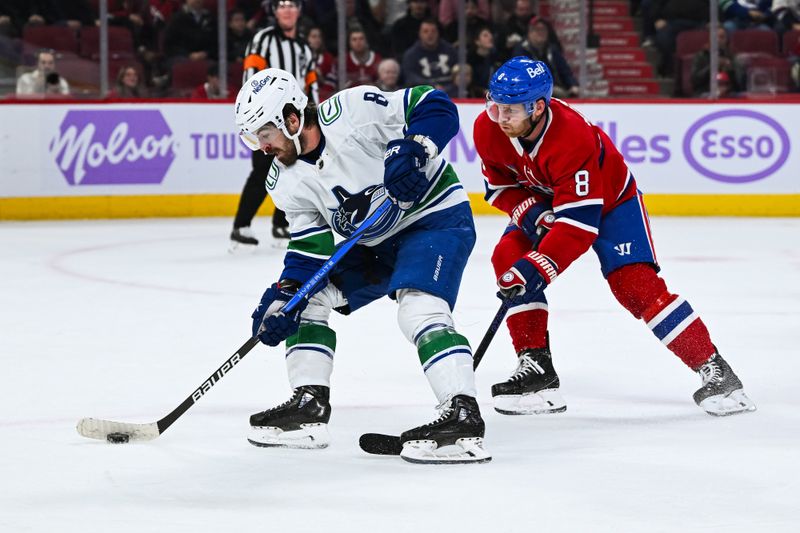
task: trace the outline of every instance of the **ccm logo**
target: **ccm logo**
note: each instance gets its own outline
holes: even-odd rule
[[[785,129],[774,119],[764,114],[754,111],[742,109],[730,109],[709,114],[696,121],[689,129],[684,137],[683,146],[684,155],[691,167],[705,177],[718,181],[735,184],[751,182],[769,177],[781,168],[787,161],[790,150],[790,139]]]

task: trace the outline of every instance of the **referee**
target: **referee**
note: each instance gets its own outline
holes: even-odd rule
[[[258,71],[273,67],[285,70],[293,74],[313,102],[318,103],[317,76],[310,47],[298,34],[297,24],[301,13],[302,0],[270,0],[270,4],[276,23],[256,33],[246,50],[243,65],[244,70],[243,81],[245,82]],[[265,181],[274,156],[268,155],[261,151],[253,151],[252,156],[252,170],[245,184],[239,203],[230,238],[234,247],[241,244],[253,246],[259,245],[250,228],[251,222],[267,195]],[[278,239],[286,239],[290,237],[285,213],[276,208],[272,220],[272,236]]]

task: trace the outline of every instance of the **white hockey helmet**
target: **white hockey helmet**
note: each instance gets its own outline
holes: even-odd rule
[[[292,139],[299,153],[299,136],[303,128],[304,112],[308,99],[294,77],[289,73],[283,70],[275,68],[269,68],[260,71],[247,80],[238,93],[235,105],[235,118],[240,137],[245,144],[255,152],[260,149],[257,133],[264,126],[269,123],[274,124],[287,138]],[[290,135],[285,126],[283,111],[286,104],[290,104],[298,111],[300,118],[300,127],[294,135]]]

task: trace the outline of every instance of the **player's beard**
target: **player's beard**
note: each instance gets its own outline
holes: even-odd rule
[[[273,148],[272,152],[281,164],[287,167],[292,166],[297,161],[299,156],[293,141],[287,139],[287,143],[283,146],[277,149]]]
[[[519,137],[529,130],[530,126],[528,119],[517,124],[499,124],[501,129],[508,137],[513,138]]]

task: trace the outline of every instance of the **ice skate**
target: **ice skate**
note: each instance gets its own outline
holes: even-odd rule
[[[491,455],[483,449],[483,440],[485,425],[481,417],[476,399],[465,395],[459,395],[452,398],[444,408],[440,417],[431,423],[406,431],[401,435],[402,449],[400,456],[408,462],[424,464],[440,464],[483,463],[491,460]]]
[[[301,448],[310,449],[327,447],[330,440],[327,426],[331,412],[329,401],[329,387],[317,385],[309,385],[296,388],[292,397],[286,403],[250,416],[251,431],[248,441],[255,446]]]
[[[556,413],[566,411],[566,405],[559,391],[560,382],[557,374],[553,366],[549,347],[538,349],[527,349],[520,352],[517,367],[507,381],[492,386],[492,394],[494,401],[494,407],[497,412],[509,415],[522,415]]]
[[[693,395],[694,402],[708,413],[715,416],[726,416],[756,410],[756,406],[747,396],[744,392],[742,383],[725,360],[716,352],[697,371],[702,380],[702,386]]]
[[[286,249],[288,245],[289,241],[291,237],[288,226],[280,226],[273,223],[272,230],[271,230],[273,239],[270,244],[272,248],[281,249]]]
[[[251,250],[258,246],[259,242],[255,237],[250,227],[234,228],[230,235],[230,241],[229,252],[233,253],[240,250]]]

